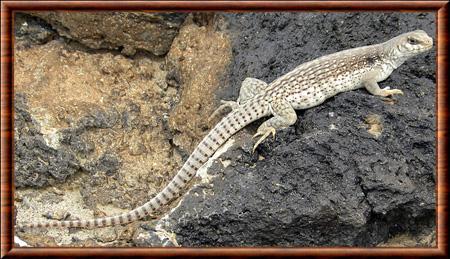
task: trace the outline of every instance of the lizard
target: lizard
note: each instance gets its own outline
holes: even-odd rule
[[[223,101],[212,116],[231,108],[231,111],[216,124],[202,140],[190,155],[181,168],[165,188],[144,204],[128,212],[113,216],[109,216],[87,220],[77,220],[55,221],[40,223],[17,224],[17,228],[79,227],[92,228],[126,224],[140,219],[159,209],[181,194],[182,190],[195,175],[197,170],[204,165],[220,146],[236,133],[251,123],[263,117],[273,116],[261,124],[253,138],[259,137],[253,148],[253,152],[270,135],[275,136],[276,131],[293,125],[298,119],[295,110],[306,109],[322,104],[325,100],[342,92],[364,88],[372,95],[385,97],[404,94],[400,89],[380,88],[378,82],[385,80],[396,69],[408,59],[419,54],[427,51],[433,47],[433,39],[420,29],[410,32],[404,33],[382,43],[350,49],[323,56],[314,60],[301,64],[291,71],[268,84],[261,80],[253,78],[247,78],[243,80],[237,101]]]

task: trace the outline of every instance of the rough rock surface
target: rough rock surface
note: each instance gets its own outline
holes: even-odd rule
[[[65,149],[56,150],[47,144],[44,138],[39,125],[29,112],[29,108],[26,104],[26,99],[23,94],[19,93],[15,95],[14,111],[15,121],[15,141],[14,145],[15,149],[15,187],[34,186],[43,186],[51,183],[64,181],[68,176],[72,175],[79,170],[80,164],[76,159],[74,154]]]
[[[15,13],[15,23],[14,21],[15,29],[15,41],[16,46],[19,45],[24,44],[28,46],[32,44],[42,44],[46,43],[51,40],[57,35],[56,30],[52,29],[50,25],[42,23],[39,18],[34,18],[27,14],[21,13]]]
[[[44,216],[51,219],[89,218],[120,213],[144,203],[167,183],[208,128],[207,117],[217,104],[213,99],[236,99],[244,77],[254,77],[270,82],[305,61],[344,49],[381,42],[408,30],[422,29],[434,36],[434,17],[432,13],[290,13],[192,14],[179,27],[176,38],[168,33],[170,51],[162,58],[141,53],[126,58],[142,47],[126,47],[127,41],[111,43],[109,39],[93,37],[79,45],[68,39],[75,37],[54,23],[57,32],[41,20],[26,16],[16,24],[15,74],[16,108],[15,140],[23,150],[16,149],[16,194],[17,221],[42,221]],[[361,90],[343,93],[312,109],[298,112],[299,119],[294,126],[278,132],[275,141],[269,139],[252,155],[252,134],[262,120],[251,125],[226,144],[229,149],[213,162],[200,182],[155,216],[166,215],[161,219],[148,218],[130,225],[90,230],[37,230],[16,233],[31,246],[65,245],[76,246],[425,246],[435,245],[435,191],[435,50],[408,61],[380,85],[402,89],[406,94],[392,99],[381,99]],[[107,13],[93,13],[76,22],[70,12],[66,19],[61,12],[46,15],[70,22],[75,28],[85,26],[85,21]],[[118,24],[95,26],[91,22],[88,29],[113,31]],[[124,17],[125,13],[110,12],[111,17]],[[154,46],[149,52],[156,53],[160,46]],[[111,50],[91,50],[97,46]]]
[[[199,26],[190,18],[177,36],[167,57],[160,57],[139,53],[132,58],[115,51],[93,50],[57,34],[54,39],[45,43],[32,41],[37,36],[16,38],[15,55],[16,128],[15,141],[16,187],[44,187],[40,189],[18,188],[16,192],[17,222],[44,221],[43,215],[50,219],[75,218],[89,218],[120,213],[138,206],[154,195],[168,183],[182,163],[182,156],[190,152],[189,147],[179,143],[198,142],[207,126],[203,126],[202,131],[191,132],[189,127],[202,124],[215,107],[214,100],[215,89],[229,62],[231,52],[226,34],[208,26]],[[31,244],[42,245],[49,242],[39,238],[45,233],[59,245],[130,245],[130,238],[126,241],[118,235],[111,239],[111,231],[121,232],[122,226],[93,231],[83,230],[69,233],[65,230],[33,230],[35,239],[26,238]],[[37,32],[49,26],[41,20],[25,15],[16,24],[16,36],[28,28],[32,21],[37,21]],[[201,73],[196,73],[195,81],[186,73],[204,63],[210,65]],[[53,191],[61,194],[58,199],[53,198]],[[203,99],[209,100],[207,104],[198,105]],[[183,109],[174,110],[178,104],[183,105]],[[132,224],[132,234],[139,224]],[[169,118],[172,125],[179,125],[176,129],[169,126]],[[188,109],[196,112],[185,113]]]
[[[145,50],[157,55],[164,55],[169,51],[171,44],[186,16],[185,13],[114,12],[73,12],[54,11],[50,12],[33,12],[32,15],[42,18],[53,26],[58,31],[59,35],[64,36],[77,41],[93,49],[104,49],[119,50],[126,55],[134,55],[137,50]]]
[[[275,141],[266,141],[253,156],[250,151],[251,143],[238,143],[245,148],[234,148],[221,156],[220,161],[228,160],[232,163],[225,168],[219,162],[208,171],[215,176],[209,184],[196,186],[164,223],[164,228],[176,233],[178,245],[187,246],[374,246],[401,232],[415,233],[425,226],[434,230],[435,200],[435,49],[406,62],[380,85],[402,89],[406,94],[388,101],[371,95],[362,89],[341,94],[312,109],[298,112],[299,119],[295,125],[278,133]],[[233,48],[233,61],[230,71],[230,85],[223,89],[222,96],[236,99],[240,83],[246,77],[254,77],[270,82],[305,61],[344,49],[381,42],[404,32],[421,29],[434,37],[434,14],[406,13],[342,13],[338,14],[282,13],[259,14],[227,14],[234,35]]]

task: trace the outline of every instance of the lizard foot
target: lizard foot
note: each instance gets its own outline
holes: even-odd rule
[[[221,100],[221,105],[209,116],[208,120],[210,121],[213,119],[224,110],[227,108],[231,108],[231,110],[237,109],[239,105],[237,102],[233,101],[229,101]]]
[[[386,87],[382,89],[383,95],[383,96],[387,97],[385,96],[391,96],[397,94],[402,95],[404,94],[403,91],[402,91],[398,89],[390,89],[390,87]]]
[[[275,137],[276,129],[272,127],[268,127],[263,131],[259,131],[252,137],[254,138],[260,136],[261,136],[257,142],[255,144],[253,148],[253,153],[254,153],[256,149],[262,141],[263,141],[271,134],[272,134],[274,139]]]

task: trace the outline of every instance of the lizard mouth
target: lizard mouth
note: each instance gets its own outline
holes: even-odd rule
[[[418,52],[421,52],[430,50],[433,46],[433,44],[429,44],[425,45],[417,49]]]
[[[433,39],[432,38],[428,38],[428,39],[424,48],[429,49],[431,49],[433,46]]]
[[[424,48],[424,50],[428,50],[432,48],[433,46],[433,39],[431,37],[427,37],[427,38],[424,42],[423,50]]]
[[[413,47],[412,51],[415,53],[419,53],[424,52],[430,50],[433,46],[433,42],[432,38],[430,38],[422,42],[422,44],[418,45]]]

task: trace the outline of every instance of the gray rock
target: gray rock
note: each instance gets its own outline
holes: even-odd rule
[[[138,49],[148,51],[156,55],[165,55],[169,50],[172,42],[186,16],[184,13],[155,13],[133,12],[74,12],[54,11],[52,12],[32,12],[31,14],[41,18],[49,23],[60,35],[77,41],[93,49],[104,49],[119,50],[126,55],[134,55]]]
[[[15,116],[14,120],[15,130],[15,134],[14,138],[15,144],[15,183],[16,187],[22,187],[31,186],[40,187],[63,182],[70,176],[81,170],[87,172],[104,172],[110,176],[116,174],[121,166],[120,159],[117,155],[106,152],[97,157],[85,159],[94,149],[94,144],[88,139],[83,136],[91,130],[110,128],[118,123],[120,115],[113,109],[106,111],[99,109],[94,109],[88,114],[82,117],[69,128],[58,130],[56,134],[60,136],[58,148],[50,147],[44,138],[39,123],[34,120],[26,103],[26,96],[20,93],[15,95]]]
[[[33,44],[44,44],[51,40],[56,36],[56,32],[47,24],[40,19],[26,14],[20,13],[16,13],[15,16],[14,29],[15,43],[21,46],[27,47]]]
[[[14,140],[14,155],[15,187],[33,186],[40,187],[56,182],[61,182],[65,181],[67,177],[74,174],[80,167],[80,165],[74,154],[67,149],[63,147],[58,150],[47,145],[41,133],[39,124],[32,118],[28,109],[25,96],[21,94],[16,94],[14,100],[14,125],[15,129]]]
[[[168,231],[176,233],[178,243],[183,246],[374,246],[401,232],[412,232],[424,226],[435,228],[435,54],[435,49],[406,62],[380,85],[402,89],[405,93],[392,104],[368,93],[363,89],[337,95],[318,107],[298,112],[299,119],[294,126],[278,132],[275,142],[268,138],[253,155],[240,143],[220,157],[232,161],[228,167],[222,168],[217,164],[208,171],[215,176],[209,185],[201,185],[194,187],[170,216],[165,225]],[[233,48],[234,58],[229,75],[230,85],[222,90],[219,98],[237,99],[240,84],[245,77],[254,77],[270,82],[306,61],[344,49],[382,42],[404,32],[422,29],[435,36],[434,14],[430,13],[285,13],[226,14],[234,37]],[[365,119],[372,114],[378,115],[383,130],[378,138],[369,133]],[[256,123],[250,127],[251,133],[261,123]],[[260,161],[258,154],[266,158]]]

